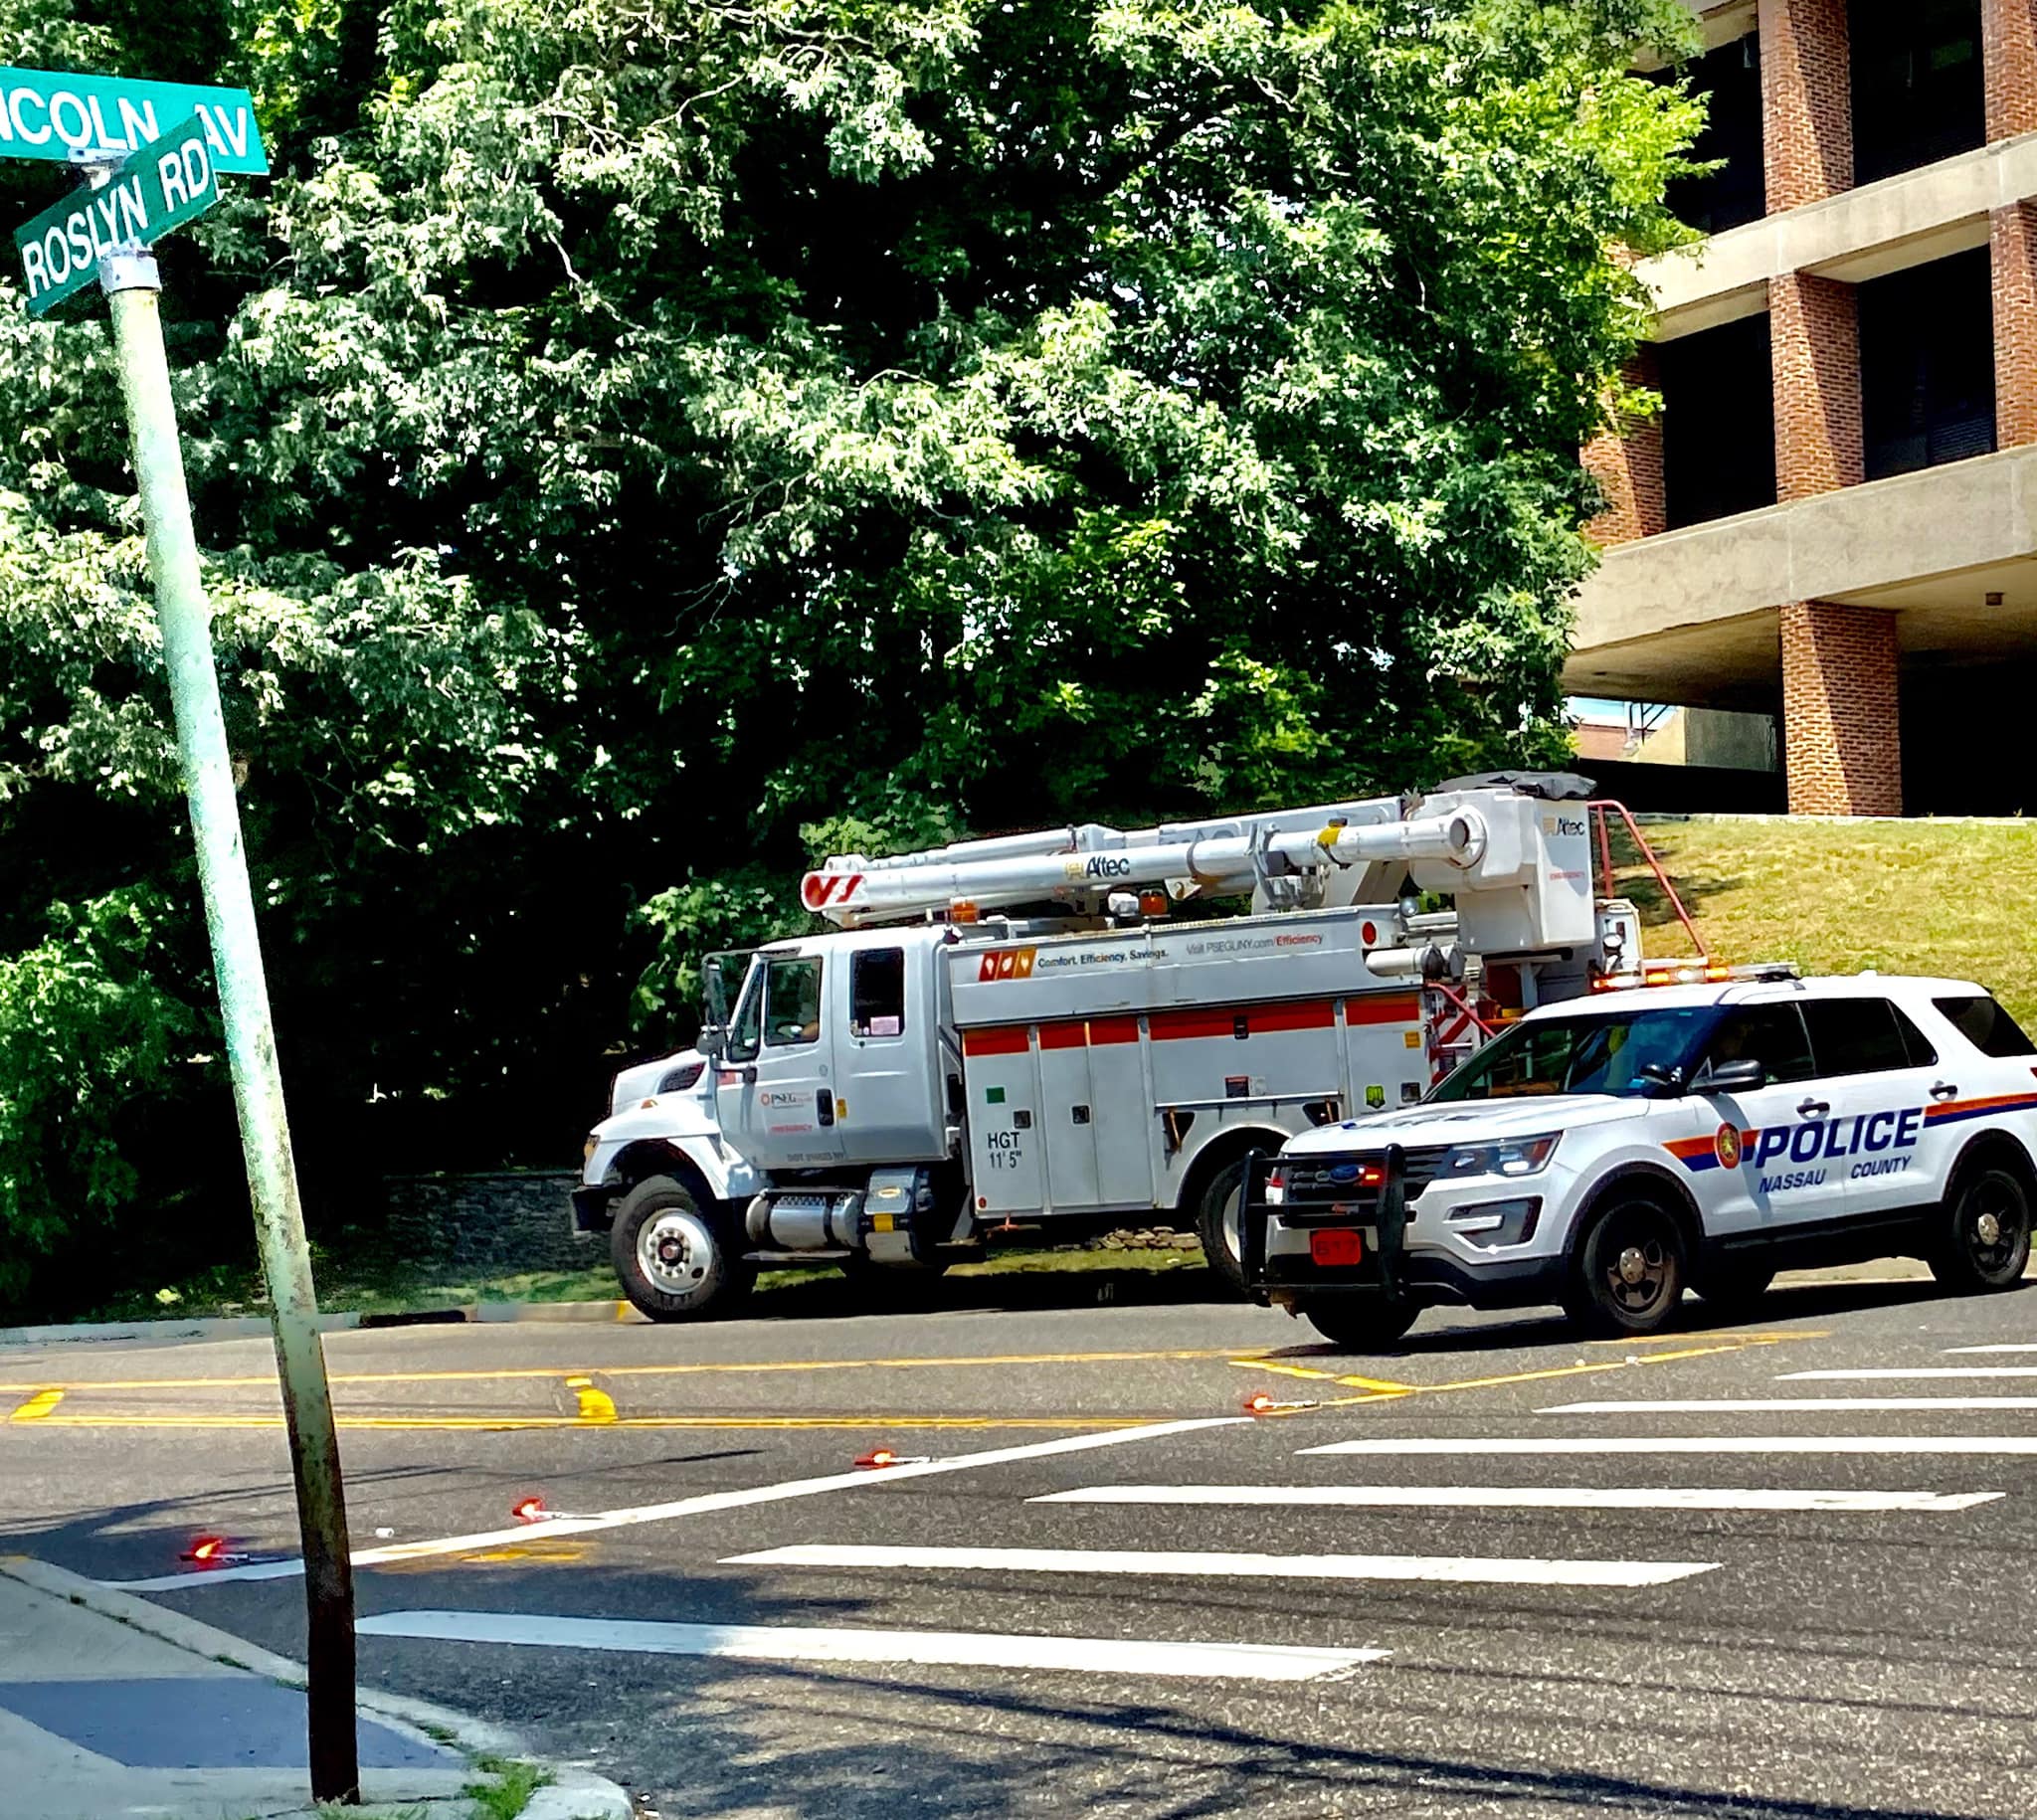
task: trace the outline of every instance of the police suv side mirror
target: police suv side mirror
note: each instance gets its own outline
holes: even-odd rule
[[[1697,1090],[1709,1094],[1723,1094],[1756,1091],[1767,1085],[1767,1070],[1759,1060],[1740,1059],[1723,1063],[1709,1069],[1697,1082]]]

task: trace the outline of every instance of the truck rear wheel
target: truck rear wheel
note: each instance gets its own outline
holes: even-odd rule
[[[1350,1353],[1375,1353],[1392,1346],[1408,1332],[1420,1312],[1418,1303],[1368,1294],[1302,1302],[1301,1313],[1326,1339]]]
[[[632,1187],[618,1208],[610,1235],[613,1261],[627,1298],[650,1319],[661,1322],[692,1320],[724,1314],[744,1297],[754,1284],[754,1270],[733,1250],[726,1226],[679,1182],[669,1177],[651,1177]]]
[[[1247,1161],[1240,1159],[1218,1170],[1204,1185],[1195,1210],[1196,1226],[1208,1265],[1222,1283],[1241,1298],[1245,1292],[1241,1263],[1241,1220]]]

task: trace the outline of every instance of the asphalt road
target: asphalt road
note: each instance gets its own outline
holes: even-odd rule
[[[1018,1306],[699,1327],[427,1327],[330,1338],[356,1543],[363,1678],[478,1713],[640,1790],[647,1815],[1492,1815],[1992,1816],[2037,1815],[2037,1296],[1944,1300],[1922,1285],[1779,1289],[1752,1325],[1709,1325],[1698,1303],[1677,1335],[1640,1347],[1582,1343],[1555,1319],[1430,1315],[1391,1357],[1345,1357],[1278,1313],[1191,1300],[1170,1306]],[[301,1643],[292,1508],[265,1344],[0,1352],[0,1546],[119,1583],[287,1654]],[[203,1533],[256,1559],[205,1573],[177,1558]],[[858,1471],[857,1456],[883,1446],[908,1463]],[[532,1495],[555,1515],[520,1525],[510,1507]],[[1245,1418],[1253,1392],[1294,1406]]]

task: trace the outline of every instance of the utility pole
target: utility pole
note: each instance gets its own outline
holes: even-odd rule
[[[14,108],[39,107],[40,139],[19,132],[1,156],[63,160],[91,181],[15,232],[30,312],[38,317],[97,279],[107,298],[162,644],[252,1202],[267,1287],[297,1499],[307,1601],[307,1718],[310,1794],[317,1803],[359,1803],[351,1564],[338,1448],[271,1011],[212,646],[212,610],[203,586],[160,319],[160,277],[150,245],[217,203],[221,168],[262,175],[270,166],[247,91],[5,69],[0,79]]]
[[[211,640],[212,611],[202,583],[161,328],[156,261],[145,253],[102,260],[99,278],[108,298],[165,659],[248,1177],[259,1238],[293,1465],[305,1569],[310,1786],[316,1802],[358,1803],[353,1593],[340,1462],[279,1068]]]

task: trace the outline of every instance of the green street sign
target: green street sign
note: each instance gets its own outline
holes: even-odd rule
[[[208,150],[216,170],[262,176],[270,169],[250,93],[241,90],[0,68],[0,156],[74,163],[122,156],[138,150],[195,117],[203,123]]]
[[[124,161],[103,187],[77,191],[15,232],[31,314],[39,317],[93,280],[104,257],[145,247],[205,212],[219,200],[217,172],[202,122],[195,117]]]

